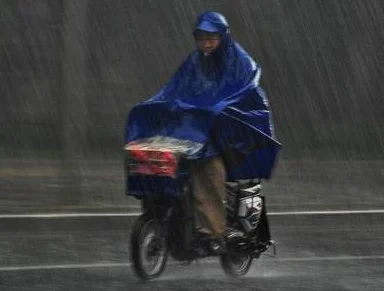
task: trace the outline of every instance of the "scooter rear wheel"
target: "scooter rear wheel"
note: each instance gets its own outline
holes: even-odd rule
[[[247,254],[230,251],[221,255],[220,256],[220,262],[223,269],[226,274],[227,275],[231,277],[240,277],[246,275],[250,268],[252,264],[253,258],[251,254]]]
[[[157,220],[146,215],[141,215],[136,221],[131,234],[130,256],[133,269],[138,277],[143,280],[150,280],[160,276],[164,270],[168,255],[167,253],[166,240],[164,233],[163,228]]]

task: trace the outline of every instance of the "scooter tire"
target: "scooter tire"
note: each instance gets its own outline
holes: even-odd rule
[[[246,254],[240,255],[239,253],[231,252],[226,252],[228,253],[221,254],[220,257],[220,262],[223,269],[226,275],[230,277],[236,278],[241,277],[247,274],[252,264],[253,258],[251,254]]]
[[[156,262],[154,268],[150,270],[147,269],[145,265],[144,259],[143,249],[150,238],[149,237],[152,229],[155,229],[155,234],[151,236],[162,235],[161,230],[159,234],[159,232],[162,228],[159,222],[155,219],[147,215],[141,215],[136,221],[133,228],[131,233],[130,246],[130,257],[132,265],[133,270],[135,273],[141,280],[146,281],[154,279],[160,276],[164,270],[167,260],[168,256],[167,247],[165,242],[166,238],[164,237],[155,238],[161,241],[161,245],[160,256]]]

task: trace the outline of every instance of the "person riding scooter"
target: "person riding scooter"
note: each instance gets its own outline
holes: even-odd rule
[[[259,85],[261,69],[243,48],[233,40],[228,23],[224,16],[215,12],[206,12],[198,17],[193,33],[197,48],[186,60],[168,82],[156,95],[133,108],[128,120],[125,139],[126,143],[155,135],[171,137],[176,139],[187,140],[200,145],[199,151],[194,152],[189,158],[191,162],[191,177],[196,209],[195,221],[199,232],[213,237],[218,243],[219,248],[224,247],[225,241],[243,236],[241,231],[227,227],[224,199],[226,195],[226,181],[231,180],[253,178],[270,178],[280,144],[275,140],[268,102],[265,94]]]

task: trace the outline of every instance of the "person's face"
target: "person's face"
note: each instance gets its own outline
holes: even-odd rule
[[[221,40],[220,34],[218,33],[199,32],[195,34],[195,38],[197,46],[200,51],[204,53],[205,56],[209,55],[219,47]]]

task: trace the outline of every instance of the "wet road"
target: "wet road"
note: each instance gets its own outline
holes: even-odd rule
[[[248,275],[241,279],[233,279],[225,277],[216,258],[202,260],[185,267],[170,259],[162,277],[152,282],[143,284],[136,279],[130,268],[128,256],[128,239],[134,216],[66,218],[12,218],[2,219],[0,225],[0,290],[8,291],[51,290],[214,290],[355,290],[382,291],[384,286],[384,213],[346,214],[284,214],[274,213],[270,217],[273,238],[277,241],[278,256],[274,258],[265,256],[255,262]]]
[[[0,193],[4,193],[0,198],[0,214],[70,212],[101,212],[134,211],[138,204],[135,199],[124,195],[124,183],[123,160],[93,160],[79,161],[78,165],[52,160],[0,160]],[[267,197],[270,211],[336,210],[384,209],[384,160],[331,160],[316,159],[312,160],[279,160],[273,179],[269,182],[263,181],[264,192]]]
[[[264,257],[256,261],[246,277],[238,280],[226,278],[216,258],[197,261],[186,267],[170,259],[162,278],[146,284],[139,283],[130,269],[128,254],[128,241],[135,213],[139,210],[137,201],[124,195],[124,181],[121,161],[84,161],[75,169],[52,160],[11,161],[0,162],[0,251],[0,291],[59,290],[67,291],[130,290],[282,290],[384,291],[384,206],[384,161],[334,161],[320,160],[280,161],[273,181],[263,184],[269,210],[272,238],[277,241],[278,256],[274,258]],[[35,213],[54,214],[72,213],[75,217],[32,217]],[[105,213],[123,213],[123,216],[109,216]],[[92,216],[78,217],[87,213]],[[96,217],[92,214],[105,215]]]

